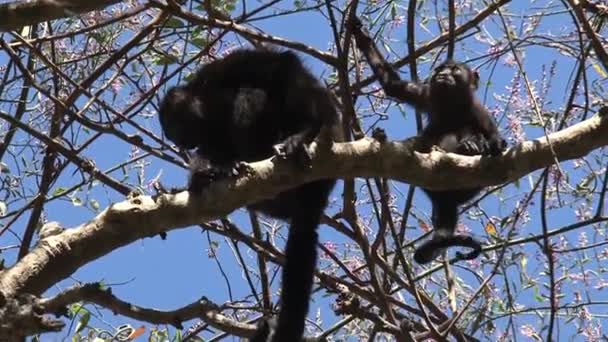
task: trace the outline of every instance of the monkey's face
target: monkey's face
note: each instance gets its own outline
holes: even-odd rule
[[[470,94],[476,90],[478,85],[478,74],[470,69],[464,64],[448,60],[434,69],[430,79],[430,85],[432,93],[439,95],[459,95]]]
[[[165,136],[179,147],[186,149],[191,149],[198,146],[200,130],[204,125],[203,107],[200,99],[196,96],[188,89],[184,87],[173,87],[166,95],[160,105],[159,118]]]

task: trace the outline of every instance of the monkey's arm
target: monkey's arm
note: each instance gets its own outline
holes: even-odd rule
[[[307,165],[310,161],[310,157],[307,152],[306,148],[319,134],[324,126],[332,126],[337,124],[335,113],[335,108],[324,88],[310,87],[305,89],[297,88],[287,93],[286,102],[289,103],[289,110],[297,114],[292,120],[292,122],[299,122],[297,129],[293,130],[288,134],[283,134],[284,137],[282,141],[274,146],[275,155],[283,158],[290,157],[295,157],[298,162],[303,165]],[[301,96],[305,94],[308,96]]]
[[[391,97],[402,102],[406,102],[421,111],[427,112],[429,107],[428,87],[426,85],[408,81],[401,80],[398,74],[382,56],[374,42],[365,31],[359,19],[355,18],[351,24],[351,28],[358,48],[364,55],[383,88],[387,96]]]
[[[485,152],[479,154],[488,154],[493,156],[500,155],[504,150],[508,146],[506,142],[502,137],[498,129],[497,125],[489,112],[479,104],[480,109],[478,114],[478,121],[481,127],[479,127],[483,136],[487,142],[487,148]]]

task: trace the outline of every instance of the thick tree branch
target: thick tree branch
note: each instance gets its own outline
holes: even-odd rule
[[[65,324],[60,320],[51,318],[44,314],[36,296],[25,293],[9,298],[0,297],[0,341],[19,341],[15,336],[29,336],[40,333],[49,332],[59,332],[64,328]]]
[[[35,1],[16,1],[0,4],[0,18],[3,18],[0,22],[0,32],[14,30],[16,30],[22,27],[46,21],[72,16],[91,11],[101,9],[116,3],[120,2],[120,0],[105,0],[97,1],[75,0],[39,0]]]
[[[239,336],[251,336],[255,331],[255,325],[241,323],[221,314],[219,306],[204,297],[197,301],[175,310],[169,311],[162,311],[157,309],[140,307],[122,300],[112,294],[111,289],[103,290],[98,283],[89,283],[82,285],[76,285],[64,291],[52,298],[40,300],[39,304],[44,308],[45,312],[60,313],[68,305],[80,301],[84,301],[94,303],[109,309],[114,313],[155,324],[170,324],[179,329],[183,329],[181,323],[188,320],[199,318],[215,328]]]
[[[525,142],[510,149],[503,156],[494,158],[467,157],[433,151],[429,154],[420,154],[412,150],[415,137],[402,142],[388,142],[384,143],[368,138],[353,142],[333,144],[331,149],[313,149],[313,167],[308,170],[297,170],[288,162],[269,159],[251,164],[252,170],[240,178],[223,181],[212,185],[200,196],[191,196],[186,192],[173,195],[162,195],[155,199],[147,196],[132,197],[126,201],[112,205],[91,221],[40,241],[32,251],[16,264],[0,274],[0,288],[6,298],[23,291],[38,295],[57,282],[65,278],[87,263],[141,238],[153,236],[161,232],[185,227],[226,215],[235,209],[264,198],[270,197],[281,191],[305,182],[330,177],[386,177],[434,189],[450,189],[478,185],[486,186],[515,180],[535,170],[549,166],[555,161],[545,137]],[[592,118],[549,136],[558,159],[565,160],[581,157],[598,147],[608,145],[608,115],[597,115]],[[460,179],[457,185],[453,179]]]

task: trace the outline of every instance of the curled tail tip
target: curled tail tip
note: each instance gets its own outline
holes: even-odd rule
[[[452,235],[448,237],[440,237],[435,235],[432,239],[422,244],[421,246],[417,248],[414,254],[414,260],[419,264],[426,264],[434,260],[442,250],[451,247],[464,247],[472,249],[470,252],[464,253],[457,251],[455,255],[456,261],[461,260],[471,260],[476,258],[482,253],[482,245],[475,239],[471,236],[465,235]]]

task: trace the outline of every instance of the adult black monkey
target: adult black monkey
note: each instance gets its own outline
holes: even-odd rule
[[[350,25],[358,47],[362,52],[381,84],[387,96],[409,104],[419,110],[428,114],[428,123],[422,132],[416,149],[422,152],[430,152],[432,146],[436,145],[445,151],[466,155],[498,155],[506,148],[506,143],[499,134],[497,126],[487,109],[479,102],[475,95],[479,80],[479,75],[464,64],[448,60],[434,69],[429,80],[424,83],[403,81],[381,55],[376,45],[362,27],[361,22],[356,18]],[[438,191],[423,189],[432,201],[432,220],[434,228],[433,237],[418,248],[413,256],[417,263],[425,264],[436,258],[441,250],[453,246],[469,247],[474,250],[466,254],[456,253],[457,258],[466,260],[475,258],[481,253],[481,244],[469,235],[454,235],[458,218],[458,207],[476,196],[482,188],[460,190]]]
[[[233,174],[242,160],[248,162],[262,160],[277,154],[282,157],[295,157],[301,165],[308,162],[306,148],[322,130],[334,140],[341,140],[340,116],[327,89],[318,82],[294,53],[262,50],[247,50],[243,49],[203,66],[187,84],[171,88],[160,105],[160,120],[165,136],[184,149],[197,148],[195,159],[191,164],[189,191],[198,193],[213,180]],[[281,193],[272,199],[264,200],[249,206],[250,210],[258,211],[276,218],[289,220],[291,225],[286,246],[286,262],[283,272],[280,311],[275,331],[271,331],[268,322],[264,322],[252,341],[271,341],[275,342],[298,341],[302,338],[316,262],[317,227],[335,182],[335,179],[311,182]]]

